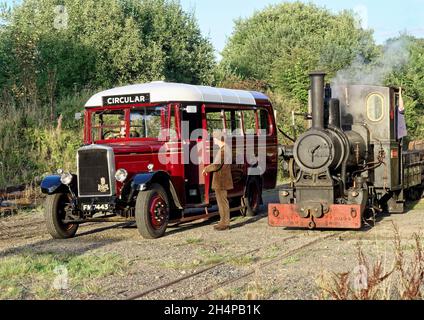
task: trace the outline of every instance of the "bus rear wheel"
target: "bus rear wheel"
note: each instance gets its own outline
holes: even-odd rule
[[[47,229],[51,236],[55,239],[69,239],[74,237],[78,229],[79,225],[77,224],[68,224],[62,223],[66,215],[66,207],[71,203],[67,194],[55,194],[47,196],[44,213],[46,224]]]
[[[255,179],[251,179],[248,183],[246,190],[245,196],[242,198],[243,214],[244,215],[248,217],[252,217],[256,216],[259,212],[261,201],[261,197],[262,191],[259,182]]]
[[[139,233],[146,239],[155,239],[163,237],[168,226],[170,209],[168,196],[164,188],[158,184],[153,184],[150,190],[140,192],[137,197],[135,212],[136,223]]]

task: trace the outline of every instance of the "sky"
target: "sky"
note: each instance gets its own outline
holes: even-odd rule
[[[351,9],[358,13],[362,18],[363,26],[374,30],[375,39],[377,43],[381,44],[387,39],[398,35],[402,32],[407,32],[418,37],[424,37],[424,0],[399,0],[397,1],[389,0],[310,0],[305,2],[311,2],[329,9],[335,12],[345,9]],[[256,10],[260,10],[269,5],[281,3],[284,0],[179,0],[186,11],[194,11],[197,18],[203,34],[209,37],[217,51],[218,56],[225,46],[227,39],[231,35],[234,25],[234,20],[241,17],[244,18],[251,16]],[[13,0],[6,0],[7,3],[13,3]],[[293,2],[296,0],[286,0],[286,2]]]
[[[363,19],[364,26],[374,30],[375,39],[379,44],[383,43],[386,39],[396,36],[405,31],[418,37],[424,37],[424,0],[403,0],[399,1],[387,0],[313,0],[304,2],[311,2],[321,6],[326,7],[332,11],[337,12],[344,9],[351,9],[358,13]],[[269,0],[179,0],[185,10],[194,10],[202,31],[205,35],[209,36],[218,53],[224,48],[227,38],[231,35],[234,24],[234,20],[241,17],[244,18],[251,16],[256,10],[260,10],[269,5],[277,4],[283,2],[293,2],[295,1]]]

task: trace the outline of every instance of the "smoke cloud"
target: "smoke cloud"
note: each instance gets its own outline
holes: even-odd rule
[[[406,64],[408,63],[410,57],[409,46],[409,40],[405,37],[387,43],[383,49],[383,53],[374,61],[370,63],[367,63],[362,56],[355,59],[351,66],[338,72],[333,80],[333,86],[345,86],[351,84],[374,85],[383,85],[386,78],[394,71],[398,70]]]

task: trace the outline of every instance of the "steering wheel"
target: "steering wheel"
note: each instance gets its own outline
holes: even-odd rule
[[[105,140],[111,139],[123,137],[120,134],[120,132],[117,132],[113,130],[109,130],[105,132],[104,131],[103,138]],[[107,137],[110,135],[111,135],[111,137]]]

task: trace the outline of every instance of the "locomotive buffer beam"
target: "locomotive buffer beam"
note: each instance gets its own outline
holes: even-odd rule
[[[268,218],[268,222],[271,227],[303,228],[316,229],[360,229],[362,225],[362,217],[365,207],[360,205],[331,205],[324,210],[328,213],[317,215],[315,211],[296,204],[273,204],[269,206]]]

